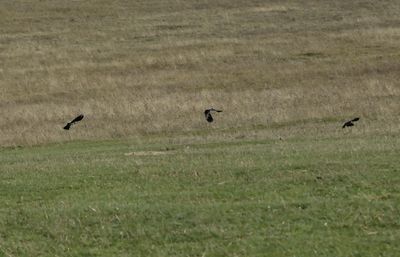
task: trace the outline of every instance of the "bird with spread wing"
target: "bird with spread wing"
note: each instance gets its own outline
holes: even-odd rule
[[[71,126],[80,121],[85,117],[83,116],[85,115],[81,114],[75,118],[71,121],[66,124],[63,128],[63,129],[68,130],[72,127]]]
[[[204,112],[205,117],[208,122],[210,123],[214,121],[214,119],[211,114],[211,112],[222,112],[222,110],[219,110],[212,108],[208,109],[207,108]]]
[[[347,127],[351,127],[354,126],[354,122],[358,121],[360,118],[358,117],[356,118],[355,118],[344,123],[342,127],[343,128]]]

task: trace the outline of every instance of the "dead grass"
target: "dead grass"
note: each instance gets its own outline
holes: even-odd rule
[[[399,37],[398,16],[400,4],[393,0],[379,3],[360,1],[279,1],[133,1],[54,1],[28,1],[0,3],[0,143],[4,145],[35,144],[80,139],[116,138],[153,133],[195,133],[213,130],[221,131],[218,136],[249,134],[262,137],[335,134],[342,120],[355,115],[363,117],[364,122],[358,133],[399,132],[398,110],[400,106],[399,69]],[[206,124],[202,115],[203,109],[210,106],[224,109],[223,115],[218,115],[214,124]],[[86,114],[86,120],[67,133],[62,130],[63,123],[78,113]]]

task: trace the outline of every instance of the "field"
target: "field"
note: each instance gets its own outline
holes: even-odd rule
[[[0,3],[0,256],[383,256],[397,256],[400,251],[400,160],[400,85],[400,3],[396,1],[367,1],[289,0],[285,1],[237,0],[149,0],[74,0],[14,0]],[[205,122],[203,110],[211,106],[225,111],[215,115],[215,123]],[[85,119],[69,131],[62,130],[66,122],[79,113],[85,114]],[[355,127],[341,129],[343,121],[357,116],[362,117]]]
[[[259,140],[255,141],[233,140],[226,142],[179,144],[172,139],[147,138],[146,143],[134,141],[78,142],[39,147],[1,151],[1,209],[0,216],[1,246],[4,256],[396,256],[399,251],[400,225],[399,219],[400,197],[399,161],[400,143],[398,137],[376,137],[370,140],[359,137],[346,137],[339,139],[303,140]]]

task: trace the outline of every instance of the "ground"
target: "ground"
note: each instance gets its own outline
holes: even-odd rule
[[[149,138],[141,142],[135,141],[78,142],[40,147],[7,149],[1,151],[1,172],[0,229],[1,249],[5,256],[396,256],[398,252],[400,194],[399,161],[400,146],[398,136],[382,136],[371,138],[356,136],[344,136],[343,138],[274,140],[231,140],[227,141],[180,143],[178,138]]]
[[[400,47],[400,3],[396,1],[354,1],[164,0],[141,1],[111,0],[62,1],[58,0],[17,0],[0,4],[0,256],[372,256],[397,256],[399,251],[400,225],[399,159],[400,111],[399,63]],[[206,122],[202,111],[211,107],[222,109],[212,124]],[[61,128],[80,112],[86,118],[67,132]],[[361,117],[354,127],[341,129],[343,122],[354,117]]]

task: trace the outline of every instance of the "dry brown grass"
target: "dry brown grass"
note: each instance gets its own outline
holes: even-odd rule
[[[128,1],[124,0],[100,1],[19,0],[0,2],[0,145],[35,144],[80,139],[95,139],[116,138],[153,133],[201,133],[205,136],[211,128],[220,132],[219,136],[268,136],[319,135],[341,133],[337,128],[342,120],[356,115],[363,117],[359,133],[398,133],[399,129],[400,88],[398,84],[400,76],[400,32],[399,21],[400,3],[396,1],[271,1],[193,1]],[[224,113],[217,116],[214,125],[206,124],[202,114],[203,109],[211,106],[223,109]],[[79,113],[84,113],[87,118],[68,133],[62,130],[63,123]]]

